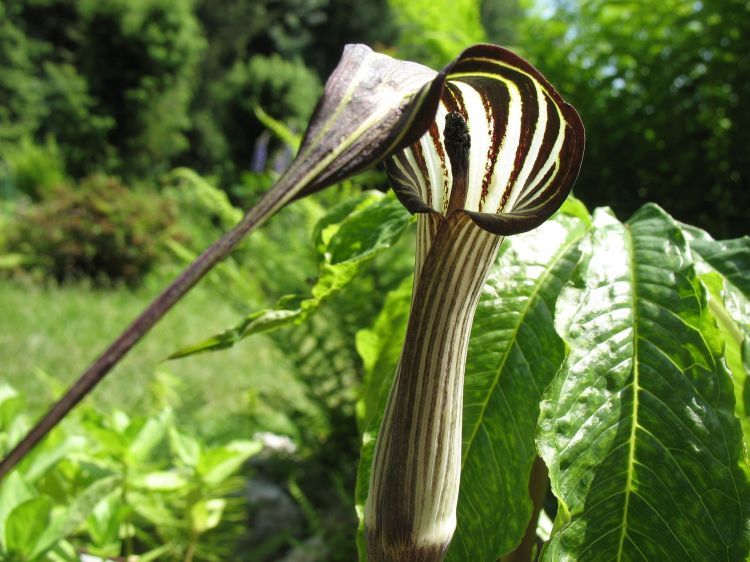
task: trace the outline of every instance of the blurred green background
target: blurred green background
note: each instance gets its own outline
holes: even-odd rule
[[[222,233],[267,188],[292,157],[294,145],[346,43],[365,42],[377,50],[439,68],[473,42],[491,42],[510,47],[537,66],[579,112],[587,129],[586,155],[575,193],[590,207],[608,204],[623,219],[647,201],[655,201],[678,219],[702,227],[719,239],[746,234],[750,209],[750,5],[746,0],[663,1],[529,0],[0,0],[0,380],[24,397],[23,415],[32,420],[190,259]],[[201,531],[201,550],[157,529],[140,513],[145,536],[178,545],[162,559],[223,559],[227,545],[238,560],[353,560],[356,519],[351,506],[359,443],[354,406],[365,370],[353,343],[359,332],[371,326],[387,295],[407,279],[411,265],[411,235],[404,236],[384,267],[371,263],[343,294],[333,297],[309,322],[248,341],[228,351],[172,362],[162,362],[171,352],[232,325],[242,315],[269,306],[282,295],[307,292],[316,273],[316,249],[310,237],[316,223],[337,203],[370,188],[386,189],[385,176],[375,171],[284,210],[201,285],[118,367],[85,404],[91,410],[72,432],[119,412],[146,420],[169,408],[171,423],[207,446],[267,434],[289,438],[295,452],[265,453],[243,470],[244,481],[230,493],[242,502],[235,515]],[[134,552],[146,539],[95,541],[92,523],[75,531],[88,550],[113,555]],[[281,510],[277,526],[257,527],[273,509]]]

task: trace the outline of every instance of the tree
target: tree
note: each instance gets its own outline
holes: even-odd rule
[[[559,1],[546,13],[533,13],[524,20],[519,39],[525,53],[551,78],[579,109],[587,129],[587,152],[576,192],[592,205],[608,204],[626,216],[647,200],[657,201],[681,220],[697,223],[720,236],[739,235],[746,230],[746,211],[750,205],[750,162],[745,155],[750,138],[750,110],[740,101],[749,97],[750,8],[742,0],[712,0],[704,3],[673,0],[657,3],[614,3],[597,0],[587,0],[577,3]]]

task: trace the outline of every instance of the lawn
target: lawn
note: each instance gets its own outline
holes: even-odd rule
[[[213,290],[199,286],[168,315],[123,361],[87,399],[104,409],[117,408],[132,411],[143,408],[145,399],[151,399],[149,388],[156,379],[178,380],[178,385],[169,385],[180,393],[181,412],[188,422],[211,434],[211,427],[219,428],[238,415],[254,414],[249,409],[259,407],[257,397],[271,397],[274,402],[305,399],[295,395],[300,388],[293,378],[287,362],[270,340],[261,336],[225,351],[174,361],[164,361],[170,352],[229,326],[238,318],[238,313]],[[30,408],[40,414],[62,388],[70,384],[80,373],[149,301],[158,289],[158,285],[134,291],[123,288],[99,290],[82,285],[50,286],[42,287],[3,280],[0,286],[0,377],[26,395]]]

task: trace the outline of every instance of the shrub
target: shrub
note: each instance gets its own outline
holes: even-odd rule
[[[154,194],[130,190],[116,178],[96,174],[85,179],[76,187],[65,184],[56,187],[49,198],[18,211],[8,236],[8,249],[28,255],[30,266],[59,281],[82,278],[92,278],[95,282],[110,281],[123,281],[133,286],[150,270],[157,260],[164,231],[172,224],[174,217],[167,200]]]
[[[57,144],[52,138],[48,138],[45,144],[38,144],[26,136],[16,146],[6,149],[3,158],[3,190],[6,196],[23,194],[35,200],[41,199],[55,187],[64,182],[66,177],[64,161]]]

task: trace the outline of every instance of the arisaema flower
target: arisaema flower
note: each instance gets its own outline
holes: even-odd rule
[[[456,526],[455,515],[460,474],[463,375],[470,330],[480,291],[504,236],[526,231],[542,223],[558,208],[571,189],[582,161],[584,131],[577,113],[531,65],[505,49],[490,45],[471,46],[441,72],[379,54],[362,45],[349,45],[325,87],[295,160],[272,188],[233,230],[209,248],[150,305],[116,341],[103,353],[19,445],[0,463],[0,476],[4,475],[34,446],[202,276],[229,253],[241,239],[287,203],[335,183],[385,159],[390,183],[408,210],[419,215],[413,299],[404,346],[378,438],[365,514],[369,561],[441,561]]]
[[[436,114],[426,133],[416,142],[387,159],[386,168],[392,187],[407,209],[419,214],[414,289],[405,342],[377,442],[364,516],[370,562],[441,561],[456,527],[456,510],[460,478],[463,377],[472,322],[479,296],[503,236],[530,230],[548,218],[568,194],[580,168],[584,143],[583,127],[577,114],[531,65],[504,49],[482,44],[468,49],[445,71],[446,80]]]

